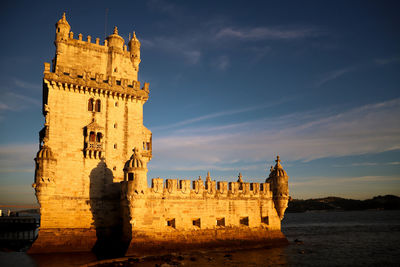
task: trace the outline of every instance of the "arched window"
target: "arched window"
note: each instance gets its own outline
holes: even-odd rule
[[[89,142],[95,142],[96,138],[96,136],[94,132],[90,132],[89,138]]]
[[[101,101],[100,100],[96,100],[95,109],[96,112],[100,112],[101,110]]]
[[[88,105],[88,111],[93,111],[94,104],[94,100],[91,98],[90,100],[89,98]]]
[[[101,142],[102,137],[102,133],[98,132],[96,136],[96,142]]]

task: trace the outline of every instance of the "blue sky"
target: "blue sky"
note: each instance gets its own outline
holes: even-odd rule
[[[41,114],[42,75],[44,62],[50,62],[54,55],[55,24],[64,11],[75,35],[81,34],[104,39],[104,32],[110,35],[114,25],[118,26],[120,35],[126,39],[131,31],[135,31],[142,44],[139,81],[150,82],[150,98],[144,107],[144,123],[153,133],[153,158],[149,165],[148,177],[194,179],[210,170],[213,179],[233,181],[241,171],[246,181],[263,182],[275,157],[279,154],[290,177],[290,192],[294,198],[306,198],[332,195],[362,199],[385,194],[400,194],[400,22],[398,1],[156,1],[107,2],[66,1],[9,1],[2,4],[0,23],[2,37],[0,52],[0,204],[35,203],[34,191],[31,187],[34,173],[33,159],[38,148],[38,132],[42,127],[44,119]],[[108,7],[107,26],[104,17]]]

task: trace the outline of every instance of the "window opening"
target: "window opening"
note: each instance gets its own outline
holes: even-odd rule
[[[128,181],[133,181],[134,179],[134,173],[128,173]]]
[[[264,216],[263,218],[262,216],[262,223],[268,225],[269,225],[269,217],[268,216]]]
[[[96,136],[94,132],[90,132],[89,141],[91,142],[95,142]]]
[[[240,220],[240,225],[249,226],[249,217],[241,217]]]
[[[89,98],[88,105],[88,111],[93,111],[94,104],[94,100],[91,98],[90,100]]]
[[[171,219],[167,219],[166,223],[168,227],[176,228],[175,219],[175,218]]]
[[[96,100],[95,110],[96,112],[100,112],[101,110],[101,101],[100,100]]]
[[[102,136],[103,135],[99,132],[98,134],[97,132],[96,138],[96,142],[101,142]]]
[[[226,226],[225,225],[225,218],[217,218],[216,222],[217,226],[222,227]]]
[[[200,219],[201,218],[196,218],[198,219],[193,219],[192,222],[193,226],[195,226],[199,228],[201,228]]]

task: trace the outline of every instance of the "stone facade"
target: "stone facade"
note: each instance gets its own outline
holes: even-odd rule
[[[45,62],[43,85],[43,113],[46,122],[40,132],[39,151],[35,160],[36,166],[34,187],[40,207],[41,223],[39,235],[30,252],[86,251],[93,250],[103,252],[113,250],[117,253],[147,251],[158,247],[166,249],[219,246],[229,244],[287,242],[280,230],[281,220],[287,206],[288,194],[288,176],[281,166],[279,158],[265,183],[245,183],[239,175],[238,182],[215,182],[208,173],[205,183],[201,179],[194,181],[153,179],[151,188],[147,187],[147,164],[152,158],[152,134],[143,124],[143,106],[149,95],[149,86],[146,82],[141,89],[137,76],[140,60],[140,43],[135,34],[130,39],[127,47],[115,28],[114,33],[106,38],[102,46],[98,38],[92,44],[90,35],[84,42],[80,33],[75,40],[65,15],[56,23],[56,54],[52,65]]]

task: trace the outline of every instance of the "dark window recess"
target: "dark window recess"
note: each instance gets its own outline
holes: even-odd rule
[[[62,74],[69,76],[70,74],[66,72],[65,72]]]
[[[225,218],[217,218],[216,222],[217,224],[217,226],[222,227],[226,226],[225,225]]]
[[[96,136],[96,142],[101,142],[102,136],[102,135],[99,131]]]
[[[91,99],[89,99],[88,104],[88,111],[93,111],[94,105],[94,101],[91,97]]]
[[[247,217],[241,217],[240,220],[240,225],[249,226],[249,218]]]
[[[95,81],[97,79],[93,78],[90,78],[90,80]]]
[[[108,83],[108,80],[103,80],[103,83]]]
[[[134,174],[132,173],[128,173],[128,181],[133,181],[134,179]]]
[[[80,78],[83,78],[83,75],[79,75],[76,77]]]
[[[128,87],[133,88],[133,85],[128,85]]]
[[[250,183],[250,190],[253,191],[254,189],[253,183]]]
[[[90,132],[89,139],[90,142],[95,142],[96,138],[96,136],[94,132]]]
[[[199,227],[200,229],[201,225],[200,222],[200,218],[196,218],[198,219],[193,219],[192,222],[193,226]]]
[[[262,223],[268,225],[269,225],[269,217],[268,216],[264,216],[263,218],[262,216]]]
[[[121,85],[121,81],[118,81],[117,79],[116,83],[117,85]]]
[[[96,100],[95,109],[96,112],[100,112],[101,110],[101,101],[100,100]]]
[[[172,219],[168,219],[167,222],[167,226],[174,228],[176,228],[175,219],[176,218]]]

